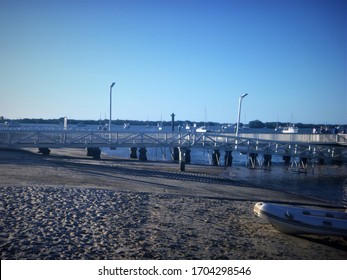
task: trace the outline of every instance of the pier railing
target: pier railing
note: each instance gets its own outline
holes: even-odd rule
[[[237,137],[232,133],[201,133],[179,132],[147,132],[87,131],[69,130],[65,131],[16,130],[0,130],[0,148],[23,148],[27,147],[50,148],[74,148],[109,147],[113,148],[122,147],[161,147],[200,148],[231,151],[235,150],[250,153],[275,154],[297,156],[305,155],[309,157],[321,156],[328,157],[339,157],[347,160],[347,134],[278,134],[256,133],[242,133]]]
[[[0,148],[19,147],[40,147],[44,146],[55,147],[89,147],[90,145],[101,147],[111,147],[115,146],[124,147],[139,146],[148,147],[169,146],[179,146],[190,147],[194,146],[209,147],[230,147],[238,144],[235,142],[238,138],[239,143],[246,141],[272,143],[302,144],[323,145],[347,145],[347,134],[280,134],[258,133],[242,133],[237,137],[232,133],[205,133],[173,132],[126,132],[82,131],[75,130],[65,131],[46,131],[34,130],[30,131],[24,130],[0,130]]]

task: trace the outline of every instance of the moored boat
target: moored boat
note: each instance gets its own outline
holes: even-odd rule
[[[282,129],[282,133],[298,133],[298,127],[297,127],[294,125],[288,125]]]
[[[197,127],[196,132],[202,133],[207,132],[207,130],[205,126],[203,126],[198,128]]]
[[[342,211],[335,211],[331,210],[302,207],[298,207],[269,203],[257,202],[254,207],[254,213],[259,217],[271,223],[275,228],[284,233],[291,234],[306,234],[329,235],[347,237],[347,213]]]

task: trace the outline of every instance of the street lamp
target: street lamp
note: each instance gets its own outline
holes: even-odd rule
[[[239,98],[238,115],[238,117],[236,127],[236,137],[238,137],[238,133],[240,120],[241,108],[242,99],[248,95],[248,93],[246,93],[242,95]]]
[[[109,126],[109,131],[111,131],[111,127],[112,113],[112,89],[115,84],[115,82],[113,82],[110,86],[110,111]]]

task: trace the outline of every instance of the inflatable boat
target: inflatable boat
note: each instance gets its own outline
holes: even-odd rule
[[[347,237],[347,215],[346,211],[336,211],[321,209],[301,207],[296,207],[288,205],[284,205],[269,203],[259,202],[254,205],[254,214],[267,221],[280,231],[287,234],[306,234],[329,235]]]

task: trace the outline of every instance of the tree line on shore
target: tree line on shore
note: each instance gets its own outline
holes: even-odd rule
[[[0,123],[11,122],[15,122],[19,124],[55,124],[59,125],[64,123],[64,118],[52,119],[33,118],[13,119],[7,119],[3,117],[0,117]],[[130,120],[112,120],[112,125],[123,125],[125,122],[131,125],[148,126],[156,126],[160,122],[163,126],[167,126],[171,125],[171,121],[152,121]],[[248,124],[240,124],[241,127],[246,125],[250,128],[265,128],[274,129],[278,127],[284,127],[288,125],[288,122],[263,122],[259,120],[250,121]],[[100,120],[83,120],[69,119],[68,121],[69,125],[98,125],[108,123],[108,119]],[[215,122],[202,122],[204,121],[195,122],[187,120],[184,121],[180,120],[175,121],[175,125],[194,124],[198,126],[224,126],[229,124]],[[295,126],[299,128],[313,128],[318,126],[333,127],[337,125],[343,126],[347,126],[347,124],[313,124],[295,123]],[[234,126],[234,123],[230,124]]]

